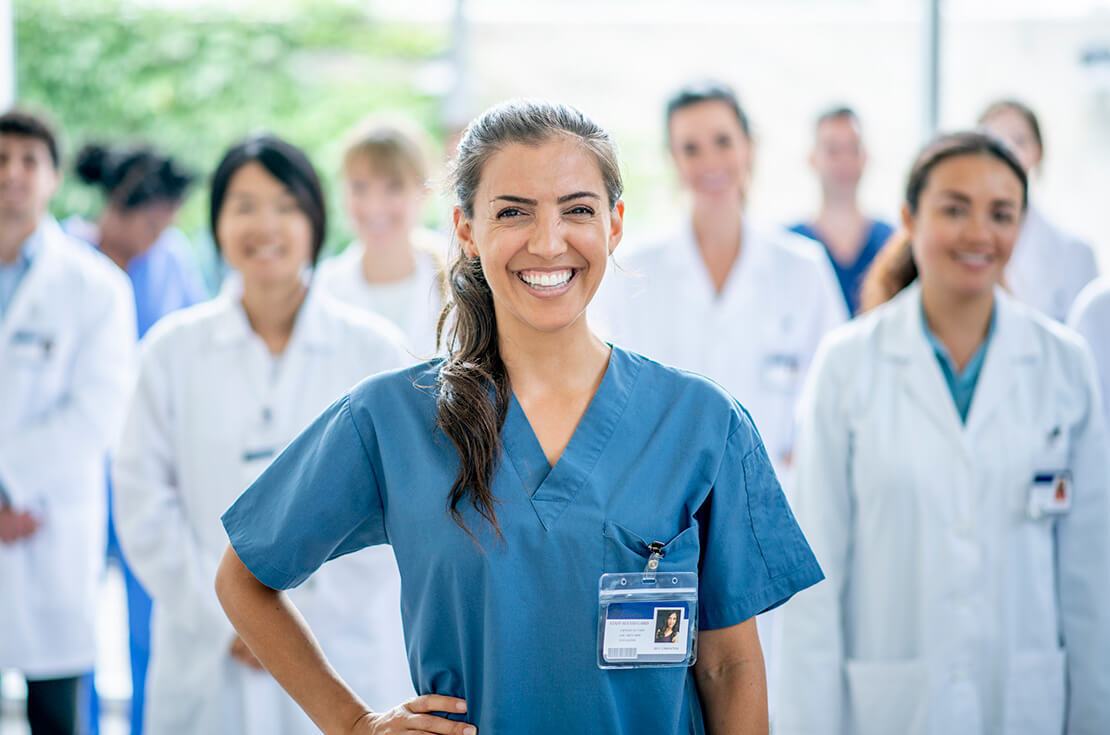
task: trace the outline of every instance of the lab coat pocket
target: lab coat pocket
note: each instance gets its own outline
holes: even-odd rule
[[[604,525],[605,547],[605,572],[623,573],[641,571],[644,567],[650,555],[649,544],[653,541],[664,541],[659,538],[646,539],[640,535],[612,521],[606,521]],[[700,541],[698,533],[698,525],[695,520],[690,526],[676,535],[665,543],[658,571],[697,571],[700,553]]]
[[[889,735],[896,732],[902,735],[922,735],[926,732],[927,710],[927,668],[921,660],[913,659],[893,661],[869,661],[847,660],[846,671],[851,726],[850,731],[856,735]]]
[[[1006,735],[1059,735],[1063,732],[1066,702],[1065,673],[1065,653],[1059,649],[1042,651],[1015,653],[1010,662],[1006,685],[1004,722]]]

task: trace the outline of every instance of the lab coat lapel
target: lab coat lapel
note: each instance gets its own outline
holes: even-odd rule
[[[66,257],[65,248],[81,246],[67,241],[67,237],[56,222],[52,219],[47,219],[39,226],[43,228],[41,246],[16,292],[6,314],[0,324],[0,346],[8,344],[14,333],[34,320],[37,310],[49,308],[45,302],[55,299],[69,297],[69,294],[50,293],[49,285],[58,269],[62,258]]]
[[[966,454],[970,451],[964,439],[964,428],[956,409],[951,393],[946,385],[935,355],[927,340],[922,323],[920,288],[916,282],[908,287],[891,302],[882,337],[882,351],[885,357],[902,365],[900,375],[904,391],[911,396],[916,404],[935,424],[941,435],[950,438],[954,448]]]
[[[1040,345],[1026,320],[1020,318],[1017,312],[1018,308],[1013,299],[1000,288],[995,289],[995,321],[994,330],[972,400],[967,421],[967,433],[970,440],[987,427],[994,413],[1002,406],[1010,402],[1015,385],[1019,383],[1023,372],[1036,364],[1040,358]]]

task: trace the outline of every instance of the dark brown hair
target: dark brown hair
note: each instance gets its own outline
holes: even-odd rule
[[[263,134],[249,137],[232,146],[225,154],[212,177],[209,212],[211,229],[216,246],[220,247],[217,234],[218,220],[225,202],[228,187],[234,174],[249,163],[257,163],[284,185],[310,223],[312,235],[312,262],[316,262],[322,249],[326,234],[326,207],[321,183],[316,171],[306,154],[295,146],[273,135]]]
[[[470,534],[458,505],[465,499],[500,533],[491,482],[501,451],[500,432],[506,416],[512,389],[501,356],[492,294],[483,273],[480,261],[457,248],[447,272],[448,299],[440,318],[437,333],[437,344],[447,347],[447,355],[440,369],[437,389],[437,425],[450,439],[459,453],[459,472],[449,492],[448,509],[455,522]],[[537,146],[561,136],[575,140],[594,156],[602,176],[610,209],[614,208],[624,190],[614,141],[606,131],[575,108],[563,104],[518,99],[495,106],[470,123],[462,136],[448,177],[462,215],[469,220],[474,217],[474,200],[486,162],[502,148],[514,144]]]
[[[178,161],[147,146],[112,147],[90,142],[79,151],[74,167],[75,173],[84,183],[100,187],[106,194],[110,202],[120,209],[126,211],[164,202],[178,204],[183,200],[194,178]]]
[[[903,204],[913,216],[917,214],[922,193],[926,187],[932,171],[941,163],[952,158],[976,155],[992,157],[1006,165],[1020,181],[1022,188],[1022,211],[1028,205],[1028,180],[1025,171],[1009,147],[994,137],[980,132],[959,132],[939,136],[925,146],[915,159],[907,181]],[[861,289],[861,311],[865,311],[888,301],[917,278],[918,270],[913,258],[909,234],[901,227],[884,245],[867,271]]]
[[[9,135],[37,139],[45,144],[50,155],[55,170],[60,169],[60,152],[57,135],[49,121],[45,117],[33,114],[24,110],[12,109],[0,115],[0,136]]]

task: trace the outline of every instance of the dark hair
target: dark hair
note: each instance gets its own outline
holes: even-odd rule
[[[1044,146],[1041,128],[1037,116],[1029,106],[1019,100],[1011,98],[1004,98],[993,102],[983,111],[978,120],[979,125],[986,125],[989,119],[1002,112],[1011,111],[1016,113],[1023,118],[1031,130],[1038,147],[1043,155]]]
[[[1009,147],[994,137],[981,132],[959,132],[941,135],[926,145],[916,157],[907,180],[903,203],[912,215],[917,214],[921,196],[932,172],[940,163],[953,158],[975,155],[989,156],[1005,164],[1018,179],[1022,188],[1022,211],[1028,207],[1028,180],[1026,172]],[[884,245],[867,271],[861,290],[862,309],[867,310],[888,301],[918,277],[918,271],[912,255],[909,234],[900,228]]]
[[[500,534],[492,488],[492,476],[501,451],[500,434],[508,409],[511,387],[500,353],[493,299],[478,257],[469,257],[460,248],[448,268],[447,281],[449,296],[439,321],[436,341],[449,349],[439,373],[437,400],[437,426],[449,437],[460,455],[459,472],[449,492],[448,509],[455,522],[470,534],[458,506],[465,498]],[[545,101],[517,100],[494,106],[469,124],[460,141],[448,178],[458,205],[467,220],[474,217],[474,200],[486,162],[498,151],[514,143],[535,147],[560,136],[578,142],[595,157],[601,173],[610,209],[615,207],[624,189],[614,141],[606,131],[575,108]],[[454,315],[449,329],[444,329]]]
[[[815,123],[815,129],[819,128],[823,123],[835,120],[846,119],[857,124],[861,123],[858,115],[852,107],[845,105],[836,105],[824,111],[817,116]]]
[[[214,240],[219,248],[217,224],[226,196],[228,186],[234,174],[247,164],[257,163],[286,187],[310,222],[312,230],[312,259],[315,264],[323,247],[326,231],[326,210],[323,192],[318,175],[305,153],[291,144],[273,135],[264,134],[249,137],[231,147],[225,154],[213,175],[211,183],[210,224]]]
[[[665,126],[668,141],[670,137],[670,124],[675,113],[682,109],[706,102],[717,101],[725,103],[733,112],[745,137],[750,139],[752,135],[749,118],[743,109],[735,92],[728,84],[715,80],[708,79],[684,85],[674,92],[667,101],[665,109]]]
[[[172,157],[163,155],[149,147],[112,148],[98,144],[86,144],[77,155],[74,172],[85,183],[98,186],[104,190],[110,202],[121,209],[130,210],[161,202],[178,203],[183,200],[195,177]]]
[[[0,136],[5,135],[19,136],[36,139],[44,143],[47,147],[55,170],[60,169],[60,152],[57,136],[52,125],[45,117],[21,110],[13,109],[0,116]]]

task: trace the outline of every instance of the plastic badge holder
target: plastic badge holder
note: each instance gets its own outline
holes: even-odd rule
[[[608,573],[601,576],[599,582],[598,666],[603,669],[662,667],[687,667],[695,664],[697,651],[698,574],[691,572],[655,573],[649,562],[649,569],[639,573]]]

